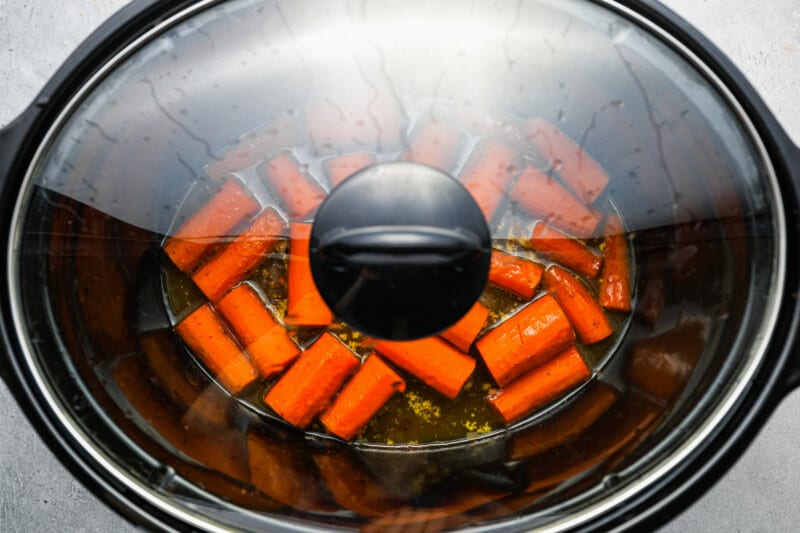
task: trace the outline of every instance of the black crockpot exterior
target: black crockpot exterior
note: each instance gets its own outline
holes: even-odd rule
[[[800,150],[789,138],[747,80],[714,45],[671,11],[652,0],[621,0],[620,4],[645,17],[669,33],[700,58],[724,83],[743,107],[762,139],[773,164],[780,184],[787,218],[786,236],[788,249],[786,269],[788,273],[776,329],[765,362],[755,376],[751,388],[703,444],[692,452],[685,461],[657,482],[594,522],[589,529],[604,530],[616,527],[650,529],[669,520],[693,502],[722,476],[744,451],[785,394],[800,384],[800,354],[798,346],[800,275],[800,255],[797,244],[800,240]],[[191,3],[185,0],[137,0],[107,21],[74,52],[46,86],[31,106],[0,133],[0,234],[5,236],[1,245],[7,249],[12,213],[24,174],[45,134],[64,106],[97,69],[133,40]],[[128,520],[146,527],[167,530],[189,528],[128,491],[78,448],[45,405],[28,369],[19,360],[20,347],[15,337],[7,288],[0,303],[0,337],[4,353],[0,358],[0,371],[19,404],[41,437],[78,480]],[[0,272],[8,280],[7,264],[3,262]]]

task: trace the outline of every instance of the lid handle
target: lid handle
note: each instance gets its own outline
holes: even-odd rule
[[[394,340],[410,340],[437,334],[457,322],[473,305],[486,285],[491,253],[490,233],[483,214],[468,191],[456,180],[435,168],[408,162],[392,162],[374,165],[349,178],[331,192],[317,212],[310,239],[309,258],[314,281],[323,299],[338,318],[371,337]]]

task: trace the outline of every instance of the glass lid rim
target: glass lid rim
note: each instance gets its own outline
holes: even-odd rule
[[[762,138],[740,100],[709,65],[698,57],[682,40],[668,32],[663,26],[621,0],[588,0],[630,21],[644,33],[655,37],[701,75],[703,79],[719,96],[738,123],[766,172],[761,178],[768,193],[775,227],[772,278],[768,284],[771,288],[760,323],[736,377],[736,383],[730,387],[684,442],[676,447],[660,463],[652,464],[642,476],[593,504],[586,505],[574,515],[547,523],[548,529],[565,530],[584,525],[650,488],[670,472],[676,470],[682,462],[705,443],[713,430],[726,423],[727,416],[747,394],[749,382],[761,367],[768,352],[769,339],[777,324],[782,289],[785,285],[787,244],[786,239],[786,222],[780,186],[772,160]],[[23,219],[37,170],[62,128],[89,94],[111,73],[134,53],[178,24],[217,4],[223,0],[203,0],[183,8],[143,33],[114,54],[84,82],[63,107],[42,138],[26,170],[17,192],[11,217],[6,264],[11,316],[17,349],[16,358],[24,361],[41,399],[38,403],[46,406],[70,436],[72,444],[85,452],[103,472],[151,505],[188,524],[210,530],[224,530],[223,526],[207,515],[198,515],[173,500],[160,495],[150,487],[128,473],[107,453],[100,450],[76,420],[62,406],[28,338],[21,299],[18,267]],[[292,522],[277,520],[285,528],[294,528]]]

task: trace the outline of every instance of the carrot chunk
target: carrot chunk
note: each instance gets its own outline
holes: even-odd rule
[[[211,302],[216,302],[232,287],[243,279],[253,269],[264,260],[266,255],[276,246],[286,223],[274,209],[268,208],[262,213],[232,242],[215,255],[192,275],[192,279]]]
[[[323,425],[332,433],[345,440],[350,440],[358,434],[369,421],[395,392],[404,392],[406,384],[402,378],[376,355],[371,355],[348,382],[341,391],[332,405],[320,418]]]
[[[209,304],[204,304],[176,326],[176,331],[186,344],[228,391],[234,394],[240,391],[257,377],[257,372],[247,357],[232,338],[219,318],[214,312]]]
[[[544,268],[540,265],[531,261],[497,250],[492,250],[489,277],[489,282],[510,292],[525,300],[530,300],[533,296],[538,285],[539,285]]]
[[[309,242],[312,228],[312,224],[296,223],[290,225],[290,252],[288,264],[288,294],[287,311],[284,320],[286,324],[297,326],[327,326],[333,321],[333,315],[319,293],[313,279],[309,261]]]
[[[476,302],[470,310],[455,324],[440,334],[441,336],[464,352],[468,352],[469,348],[484,326],[489,315],[489,309],[479,302]]]
[[[553,228],[542,222],[536,222],[529,243],[530,247],[537,252],[558,263],[573,270],[578,273],[592,279],[599,273],[603,258],[595,253],[578,241]]]
[[[376,163],[376,156],[371,152],[355,152],[328,159],[324,161],[324,166],[325,172],[328,177],[331,187],[335,187],[351,176],[359,171]]]
[[[489,371],[499,386],[503,387],[519,376],[548,360],[574,342],[575,335],[566,316],[556,301],[548,294],[529,304],[520,311],[485,334],[475,343]]]
[[[590,377],[591,373],[580,354],[573,345],[540,366],[523,375],[497,393],[490,396],[488,400],[505,422],[509,424],[519,419],[538,407],[560,396],[577,385],[585,381]]]
[[[305,428],[313,421],[317,414],[324,410],[329,402],[350,374],[359,364],[359,359],[336,337],[329,333],[325,333],[310,346],[275,384],[265,396],[266,403],[286,421],[300,428]]]
[[[544,280],[546,288],[558,301],[567,317],[577,333],[579,339],[585,344],[591,344],[604,339],[611,335],[613,331],[610,323],[600,307],[580,282],[571,274],[558,266],[552,265],[545,271]]]
[[[630,271],[627,242],[619,216],[611,215],[606,223],[604,234],[604,262],[600,278],[599,304],[606,309],[626,312],[631,310]]]
[[[444,341],[435,337],[429,337],[420,340],[399,342],[378,340],[371,341],[375,349],[392,362],[415,376],[451,400],[456,397],[474,370],[476,363],[474,359],[456,349]]]
[[[176,266],[184,272],[190,272],[200,263],[208,251],[227,237],[230,231],[259,210],[259,205],[234,179],[228,179],[210,200],[187,220],[174,235],[167,239],[164,245],[164,250]]]
[[[471,194],[482,211],[487,221],[491,221],[505,195],[506,190],[519,169],[519,160],[516,153],[506,146],[495,141],[484,141],[472,154],[466,164],[459,178],[460,181]]]
[[[250,285],[245,283],[231,290],[216,306],[249,354],[262,377],[267,378],[282,370],[300,354],[299,348],[292,340],[283,326],[277,323],[272,314],[264,305],[260,297]]]
[[[609,181],[609,176],[597,162],[580,146],[556,126],[541,118],[535,118],[526,123],[526,131],[528,138],[538,151],[547,158],[551,166],[557,170],[564,181],[577,195],[585,204],[589,205],[596,200],[606,187]]]
[[[278,196],[290,219],[291,220],[304,220],[310,216],[324,199],[326,194],[322,187],[309,175],[301,169],[297,161],[287,154],[281,154],[266,162],[262,167],[262,175],[265,181]]]
[[[424,164],[434,167],[446,172],[451,171],[457,162],[458,156],[465,140],[464,136],[457,130],[444,122],[430,122],[418,131],[404,157],[406,160]]]
[[[522,172],[520,176],[510,190],[510,198],[517,203],[533,216],[541,219],[554,226],[580,238],[585,238],[593,235],[599,223],[599,218],[571,193],[553,178],[544,174],[533,166],[528,166]]]

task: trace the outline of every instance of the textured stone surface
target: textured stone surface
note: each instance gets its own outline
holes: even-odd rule
[[[800,518],[797,493],[800,489],[800,416],[800,393],[791,394],[780,406],[746,454],[714,488],[662,530],[666,532],[693,531],[797,531]],[[32,430],[2,382],[0,387],[0,450],[0,528],[1,532],[54,531],[129,531],[134,529],[102,504],[69,475]],[[794,139],[800,143],[800,107],[797,103],[800,92],[800,4],[795,0],[665,0],[666,4],[694,24],[731,57],[753,83]],[[125,3],[121,0],[0,0],[0,126],[4,125],[23,109],[72,49],[99,24]]]

